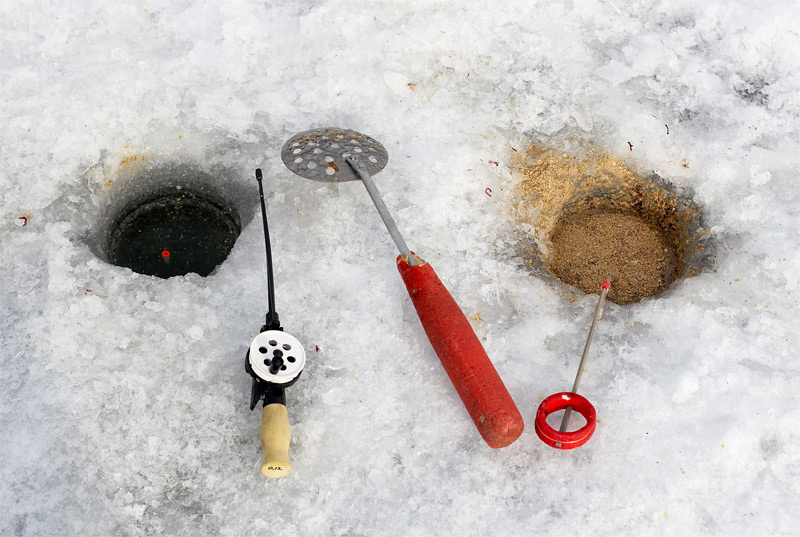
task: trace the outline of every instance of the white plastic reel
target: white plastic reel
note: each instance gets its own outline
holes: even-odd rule
[[[270,383],[283,384],[291,382],[302,372],[306,361],[306,355],[301,343],[294,337],[282,331],[270,330],[260,333],[252,340],[249,353],[250,365],[257,376]],[[280,370],[275,373],[270,373],[270,366],[275,356],[281,357],[284,362]]]

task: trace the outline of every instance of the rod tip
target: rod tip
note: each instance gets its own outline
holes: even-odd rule
[[[604,280],[602,284],[602,289],[605,290],[609,289],[610,287],[610,283],[608,280]]]
[[[262,180],[263,176],[262,175],[262,170],[259,168],[258,167],[255,171],[255,175],[257,180]]]

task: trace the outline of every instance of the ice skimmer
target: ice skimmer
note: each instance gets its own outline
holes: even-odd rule
[[[481,435],[490,447],[499,448],[510,444],[520,436],[524,427],[523,420],[509,393],[464,314],[430,265],[410,251],[380,195],[371,176],[381,171],[388,163],[388,152],[377,140],[354,131],[335,128],[324,128],[304,132],[291,137],[282,148],[281,159],[290,170],[304,178],[324,182],[362,181],[400,253],[397,259],[397,266],[431,344]]]

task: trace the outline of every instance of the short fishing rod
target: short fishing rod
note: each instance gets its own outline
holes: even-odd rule
[[[250,409],[253,410],[259,401],[263,401],[263,407],[260,434],[263,451],[261,473],[267,477],[276,478],[283,477],[291,473],[292,467],[289,457],[289,448],[291,437],[291,430],[288,418],[285,389],[293,385],[298,379],[305,365],[306,357],[302,344],[295,338],[283,331],[275,307],[275,297],[273,275],[273,262],[262,182],[263,178],[261,170],[257,169],[255,173],[258,182],[265,240],[268,295],[268,311],[265,317],[265,323],[252,341],[246,356],[245,369],[253,378],[251,394]]]

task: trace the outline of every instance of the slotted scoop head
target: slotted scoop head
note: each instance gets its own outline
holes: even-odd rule
[[[284,145],[281,151],[282,161],[290,170],[304,178],[322,182],[345,182],[359,179],[345,159],[349,157],[356,164],[371,175],[378,173],[385,167],[388,161],[388,153],[381,143],[370,137],[351,130],[336,128],[324,128],[302,132],[289,139]]]

